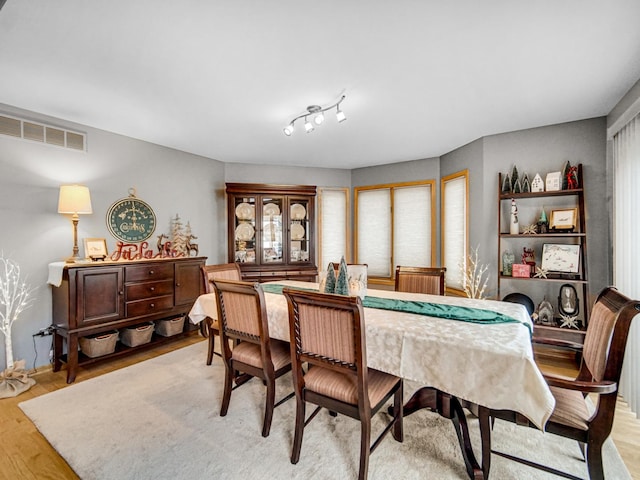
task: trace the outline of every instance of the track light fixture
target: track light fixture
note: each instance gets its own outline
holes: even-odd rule
[[[307,133],[311,133],[314,129],[314,125],[321,125],[324,121],[324,112],[336,108],[336,118],[338,122],[342,122],[347,119],[340,107],[341,102],[345,99],[345,95],[342,95],[340,99],[335,103],[325,107],[322,107],[318,105],[312,105],[307,107],[307,112],[292,119],[289,123],[283,130],[286,136],[291,136],[294,130],[294,125],[297,120],[304,119],[304,128]],[[309,117],[313,118],[313,122],[309,121]]]

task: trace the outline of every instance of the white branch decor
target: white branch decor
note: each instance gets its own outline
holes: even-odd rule
[[[6,364],[7,370],[12,370],[14,367],[11,333],[12,325],[19,317],[21,313],[33,303],[34,299],[31,295],[33,291],[21,277],[20,267],[17,263],[0,255],[0,330],[3,334],[5,338],[5,342]]]
[[[459,264],[462,274],[462,278],[461,285],[468,298],[479,299],[485,299],[485,290],[490,276],[487,274],[488,266],[487,264],[480,265],[478,258],[478,247],[476,247],[472,254],[468,254],[466,264]]]

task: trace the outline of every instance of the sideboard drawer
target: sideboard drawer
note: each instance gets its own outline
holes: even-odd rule
[[[125,282],[131,282],[151,280],[173,279],[174,271],[174,265],[170,262],[165,264],[157,264],[145,265],[127,266],[125,270]]]
[[[133,317],[163,312],[163,310],[170,310],[173,306],[173,295],[157,297],[154,298],[131,302],[126,302],[126,317]]]
[[[162,281],[144,282],[128,284],[125,286],[126,292],[126,302],[145,299],[152,297],[169,295],[173,294],[174,289],[173,280],[160,280]]]

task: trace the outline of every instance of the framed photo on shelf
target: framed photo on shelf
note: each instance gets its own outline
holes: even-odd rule
[[[106,242],[106,239],[102,238],[83,238],[84,243],[85,257],[94,260],[102,260],[107,257],[108,253]]]
[[[577,220],[577,208],[567,208],[565,209],[552,210],[550,214],[549,227],[552,231],[572,231],[576,228]]]
[[[541,269],[551,272],[578,274],[579,270],[580,245],[564,244],[544,244],[543,248]]]

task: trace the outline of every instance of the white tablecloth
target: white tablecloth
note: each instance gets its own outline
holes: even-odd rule
[[[554,407],[554,399],[542,375],[534,361],[529,329],[520,323],[478,324],[408,313],[365,308],[367,362],[370,367],[433,387],[462,399],[494,409],[509,409],[523,414],[540,428],[544,426]],[[465,306],[496,311],[530,324],[529,315],[522,305],[505,302],[368,289],[367,295],[372,296]],[[264,293],[271,337],[289,341],[288,311],[284,295]],[[214,294],[205,294],[198,298],[188,315],[195,324],[207,317],[217,318],[216,300]],[[281,281],[276,283],[304,288],[317,288],[317,284],[292,281]]]

